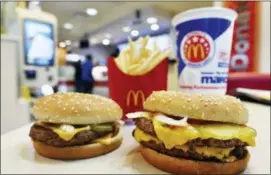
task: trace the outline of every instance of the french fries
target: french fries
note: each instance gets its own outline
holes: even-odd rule
[[[141,36],[138,40],[134,41],[132,41],[129,37],[128,42],[128,47],[120,53],[118,57],[114,60],[119,69],[126,74],[131,75],[141,75],[145,74],[149,72],[153,69],[161,62],[169,56],[171,52],[170,48],[167,51],[163,52],[159,49],[156,43],[155,43],[153,52],[146,47],[150,38],[151,37],[147,36],[143,38]]]

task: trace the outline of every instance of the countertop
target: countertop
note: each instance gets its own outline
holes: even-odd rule
[[[74,161],[61,161],[44,158],[36,153],[32,146],[31,140],[28,135],[32,123],[5,134],[1,136],[1,173],[5,174],[8,173],[33,174],[38,174],[42,173],[47,174],[51,173],[72,174],[85,173],[89,174],[93,173],[98,174],[144,174],[166,174],[146,163],[138,151],[139,144],[135,141],[131,135],[134,126],[122,126],[122,133],[124,138],[123,143],[118,149],[106,155],[94,158]],[[244,174],[270,174],[270,106],[251,103],[245,103],[245,104],[249,111],[249,121],[248,125],[256,129],[257,133],[256,141],[257,146],[253,148],[249,148],[251,153],[251,158],[247,168]]]

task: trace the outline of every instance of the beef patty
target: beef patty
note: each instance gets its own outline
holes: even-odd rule
[[[209,138],[211,139],[202,139],[199,138],[191,140],[186,144],[190,145],[199,146],[208,146],[225,148],[236,147],[243,147],[248,145],[247,143],[243,142],[239,139],[221,140],[215,139]],[[140,129],[146,133],[155,137],[157,137],[157,135],[156,135],[152,121],[152,120],[145,118],[136,118],[138,119],[134,119],[136,126]]]
[[[184,152],[183,150],[175,148],[170,149],[166,149],[163,143],[158,144],[153,141],[148,141],[150,142],[141,142],[142,145],[146,147],[154,150],[162,154],[165,154],[174,157],[183,158],[201,161],[205,161],[222,162],[227,162],[226,159],[219,159],[215,157],[208,157],[198,153],[194,150],[192,146],[191,146],[187,152]],[[237,159],[241,159],[245,157],[247,153],[247,150],[244,148],[246,147],[236,147],[231,151],[229,156],[235,156],[236,158]]]
[[[51,146],[59,147],[74,146],[89,144],[94,140],[100,137],[102,137],[110,133],[112,133],[112,131],[104,131],[106,132],[98,131],[100,132],[89,130],[85,130],[78,133],[70,140],[68,141],[66,141],[61,138],[54,132],[51,129],[43,127],[39,125],[34,124],[31,128],[29,135],[33,140],[41,142],[47,144]],[[116,127],[114,127],[114,130],[113,133],[116,129]]]

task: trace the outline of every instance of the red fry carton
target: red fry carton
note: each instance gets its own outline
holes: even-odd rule
[[[167,85],[168,63],[168,59],[165,59],[152,70],[146,74],[142,75],[135,76],[126,74],[121,71],[116,64],[113,58],[108,58],[108,73],[109,81],[108,79],[109,93],[110,97],[120,105],[124,113],[123,120],[127,119],[126,118],[126,114],[131,112],[142,111],[143,109],[143,103],[146,98],[153,92],[151,91],[165,90],[167,89]]]

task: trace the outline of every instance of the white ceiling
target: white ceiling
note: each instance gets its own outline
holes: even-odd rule
[[[89,32],[89,39],[95,38],[99,43],[105,38],[107,33],[111,34],[113,36],[111,40],[112,43],[118,43],[128,39],[128,37],[131,37],[130,32],[126,33],[122,31],[122,27],[124,26],[128,26],[132,29],[135,29],[139,31],[141,36],[149,34],[155,34],[155,33],[168,30],[170,26],[170,21],[173,14],[169,12],[159,8],[155,7],[146,7],[142,9],[141,10],[141,22],[139,23],[135,23],[136,19],[135,14],[135,12],[131,12],[131,13],[122,17],[117,20],[112,22],[109,24],[104,26],[98,30],[91,32]],[[157,25],[158,23],[159,25],[159,31],[152,31],[150,28],[150,24],[147,23],[146,20],[149,17],[154,17],[158,19]]]
[[[116,42],[120,41],[124,38],[129,36],[121,30],[123,26],[129,24],[135,18],[134,13],[136,9],[142,9],[142,19],[145,23],[135,27],[141,32],[139,33],[145,32],[145,34],[150,32],[149,26],[146,22],[146,18],[149,16],[153,16],[158,18],[159,26],[165,26],[160,28],[167,28],[170,24],[171,17],[180,12],[188,9],[202,7],[207,6],[211,6],[214,4],[211,2],[50,2],[42,2],[42,8],[43,10],[53,14],[58,18],[59,30],[59,40],[70,40],[77,41],[87,33],[92,37],[96,38],[100,41],[104,38],[105,33],[112,33],[112,42]],[[98,14],[95,16],[90,16],[86,15],[85,10],[88,8],[95,8],[98,10]],[[70,31],[63,28],[63,24],[67,22],[74,24],[74,28]]]

